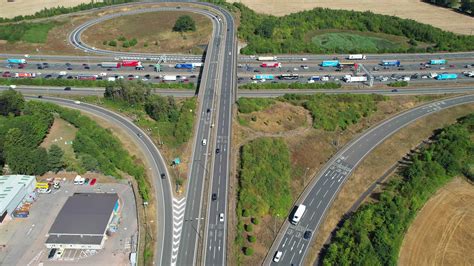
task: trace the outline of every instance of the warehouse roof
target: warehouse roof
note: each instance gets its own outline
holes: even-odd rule
[[[19,192],[20,190],[25,188],[29,186],[31,182],[35,182],[35,176],[17,175],[6,175],[4,176],[0,176],[0,212],[4,211],[13,199]]]
[[[115,193],[75,193],[74,195],[68,198],[68,199],[60,211],[49,232],[50,235],[103,235],[105,231],[114,208],[118,200],[118,195]]]

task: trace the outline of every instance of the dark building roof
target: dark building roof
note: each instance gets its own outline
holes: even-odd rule
[[[73,196],[69,197],[59,213],[49,231],[49,235],[104,235],[108,222],[115,206],[118,200],[118,195],[115,193],[75,193]]]
[[[103,237],[103,235],[99,236],[89,236],[71,235],[50,235],[46,241],[46,244],[70,244],[91,245],[100,245],[102,241]]]

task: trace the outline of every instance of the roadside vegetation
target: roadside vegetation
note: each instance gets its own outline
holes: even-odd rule
[[[408,82],[406,81],[397,81],[389,83],[388,82],[387,86],[394,87],[404,87],[408,86]]]
[[[115,81],[99,80],[89,80],[67,79],[56,79],[34,78],[17,79],[15,78],[0,78],[0,85],[23,85],[46,86],[72,86],[77,87],[92,88],[112,86],[117,82],[120,80]],[[191,82],[189,83],[149,83],[149,88],[166,89],[195,89],[195,84]]]
[[[173,31],[182,32],[192,31],[196,31],[196,24],[194,20],[189,16],[187,15],[182,15],[184,16],[180,16],[176,21],[174,26],[173,27]]]
[[[305,95],[287,94],[278,99],[297,105],[301,106],[310,111],[313,119],[313,127],[319,129],[331,131],[338,129],[344,130],[349,126],[358,122],[361,118],[366,117],[377,110],[377,102],[384,101],[388,98],[380,95],[353,95],[349,94],[327,95],[323,94]]]
[[[82,173],[87,171],[98,172],[120,178],[125,173],[129,174],[137,179],[140,194],[145,201],[149,199],[149,186],[145,179],[144,168],[122,148],[121,143],[108,131],[100,127],[88,117],[81,115],[79,111],[63,108],[53,104],[33,101],[25,102],[23,97],[20,93],[13,90],[8,90],[0,94],[0,163],[8,165],[9,170],[13,173],[35,175],[41,175],[49,171],[57,171],[65,169]],[[75,126],[78,130],[72,146],[77,160],[80,162],[75,169],[71,168],[74,164],[65,162],[63,157],[64,153],[57,145],[53,145],[47,150],[39,146],[43,141],[53,122],[56,115]]]
[[[341,88],[342,84],[334,82],[314,83],[305,83],[295,82],[293,83],[247,83],[240,86],[238,87],[241,89],[255,90],[258,89],[336,89]]]
[[[11,19],[7,18],[0,18],[0,23],[5,22],[15,22],[25,20],[29,20],[33,19],[50,17],[65,14],[72,13],[80,11],[89,10],[94,8],[98,8],[112,5],[125,3],[134,2],[134,0],[104,0],[106,1],[97,2],[83,3],[77,6],[68,8],[64,7],[45,8],[42,10],[37,12],[33,15],[17,16]]]
[[[465,13],[468,15],[470,14],[471,16],[474,15],[474,1],[470,0],[459,0],[461,1],[455,0],[424,0],[424,2],[430,3],[436,5],[448,8],[451,8],[457,11]]]
[[[258,240],[254,233],[254,227],[259,227],[261,217],[268,215],[279,217],[284,217],[290,208],[293,200],[290,188],[290,176],[291,168],[289,151],[287,145],[283,139],[275,138],[260,138],[250,142],[242,147],[239,177],[237,212],[238,223],[235,244],[246,256],[251,256],[254,252],[254,243]]]
[[[458,120],[457,124],[449,126],[441,130],[432,138],[434,142],[412,157],[412,163],[400,172],[400,178],[395,178],[385,185],[383,190],[377,197],[375,202],[365,204],[349,218],[342,225],[335,233],[331,243],[323,254],[322,259],[323,265],[354,264],[393,265],[397,264],[398,254],[406,231],[418,212],[429,198],[441,187],[448,182],[455,176],[463,175],[473,181],[474,177],[473,167],[474,159],[472,152],[474,145],[472,141],[474,122],[474,115],[472,114]]]
[[[276,102],[275,100],[266,98],[246,98],[242,97],[237,100],[238,111],[241,113],[252,113],[250,112],[260,111],[267,108]]]
[[[314,53],[390,53],[405,52],[470,51],[474,49],[474,36],[456,34],[444,31],[434,27],[411,20],[392,16],[380,15],[369,12],[359,12],[318,8],[308,11],[304,11],[280,17],[256,13],[241,3],[225,4],[220,1],[211,1],[225,6],[231,10],[237,9],[240,16],[239,37],[247,42],[247,46],[241,49],[241,54],[255,54]],[[363,42],[357,42],[366,32],[387,34],[406,38],[406,45],[393,45],[381,39],[370,39],[364,38]],[[318,36],[317,32],[323,30],[332,30],[333,34]],[[336,31],[346,32],[351,31],[350,35],[340,33]],[[358,31],[361,37],[356,37]],[[421,43],[426,45],[417,45]]]
[[[0,40],[5,40],[11,43],[19,42],[20,41],[30,43],[45,43],[47,39],[48,33],[51,29],[60,24],[59,22],[43,22],[39,23],[28,23],[10,24],[0,25]]]

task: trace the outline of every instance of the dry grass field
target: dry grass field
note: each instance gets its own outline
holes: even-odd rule
[[[9,2],[6,0],[0,0],[0,17],[10,18],[21,15],[31,15],[45,8],[49,8],[61,6],[66,7],[71,7],[76,6],[82,3],[90,3],[90,0],[33,0],[16,0],[13,2]],[[100,0],[95,0],[95,2],[103,2]]]
[[[419,213],[405,236],[400,252],[399,261],[399,265],[474,265],[474,254],[471,249],[474,245],[474,232],[471,227],[474,223],[474,192],[473,185],[460,178],[456,178],[438,191],[425,205]]]
[[[189,12],[156,12],[140,14],[139,16],[134,15],[121,17],[113,19],[94,25],[83,33],[82,40],[90,45],[98,48],[119,51],[180,53],[189,53],[202,54],[204,46],[208,43],[212,30],[212,23],[208,18],[202,15]],[[177,19],[183,15],[190,15],[196,23],[197,31],[183,33],[173,32],[172,29]],[[135,37],[138,42],[135,46],[128,48],[123,48],[121,42],[116,40],[121,36],[125,37],[128,41]],[[117,47],[102,44],[105,41],[110,41],[113,40],[117,41]]]
[[[381,14],[397,16],[403,18],[412,19],[422,23],[429,24],[439,28],[461,34],[474,34],[474,18],[454,12],[448,9],[438,7],[424,3],[419,0],[360,0],[356,1],[348,0],[294,0],[290,1],[286,0],[226,0],[229,2],[240,2],[248,6],[257,12],[281,16],[304,10],[309,10],[318,7],[337,9],[343,9],[359,11],[370,11]]]

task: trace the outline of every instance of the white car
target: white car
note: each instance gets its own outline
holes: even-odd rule
[[[207,145],[207,139],[203,139],[202,142],[203,147],[204,146]]]
[[[309,59],[305,58],[301,58],[302,61],[307,61]]]
[[[274,256],[273,261],[275,262],[279,262],[282,256],[283,252],[281,251],[277,251]]]
[[[219,217],[219,221],[222,222],[224,222],[224,213],[220,213]]]

